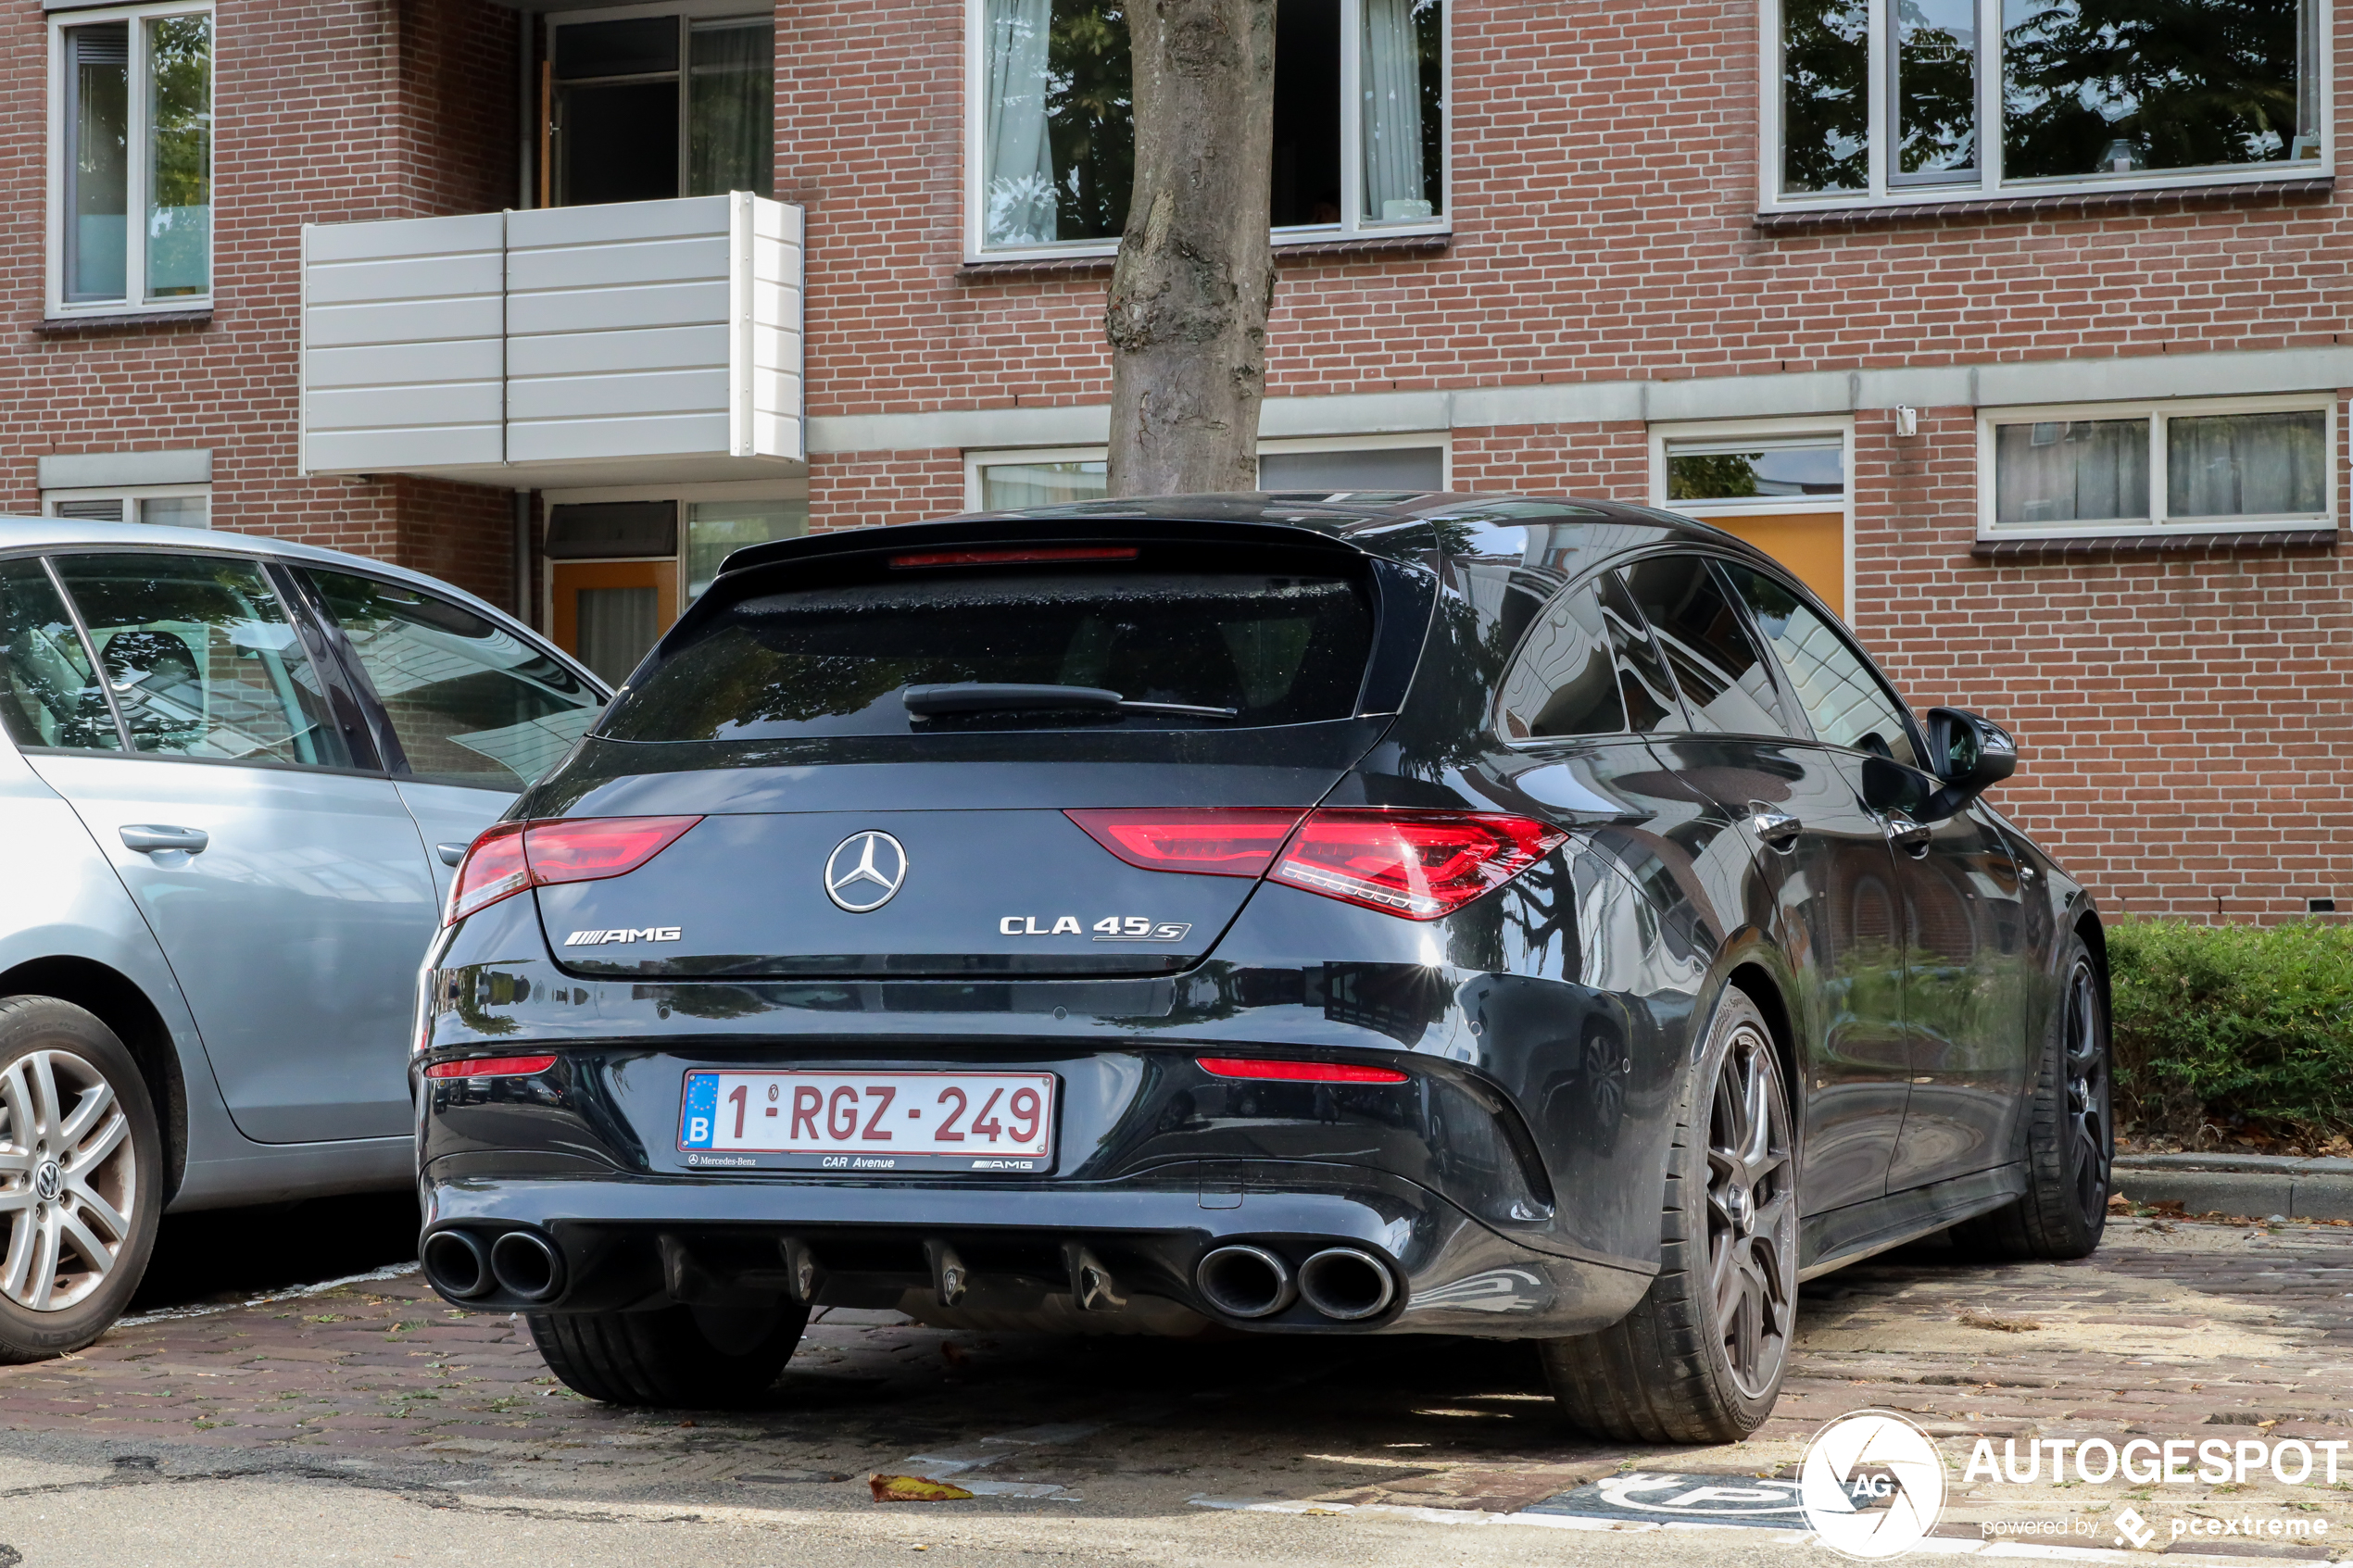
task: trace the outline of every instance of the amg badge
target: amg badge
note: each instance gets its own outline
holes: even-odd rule
[[[575,931],[568,935],[562,945],[574,947],[648,941],[673,942],[681,939],[681,929],[678,925],[649,928]]]

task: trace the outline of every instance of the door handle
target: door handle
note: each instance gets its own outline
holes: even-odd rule
[[[1900,811],[1891,811],[1882,822],[1888,841],[1917,859],[1926,855],[1931,837],[1931,830]]]
[[[1786,850],[1793,844],[1803,830],[1802,821],[1796,817],[1778,810],[1761,802],[1751,802],[1750,822],[1760,841],[1777,849]]]
[[[151,854],[170,850],[194,854],[202,853],[208,846],[208,834],[205,830],[157,824],[123,825],[120,830],[120,838],[127,847],[139,852]]]
[[[435,853],[445,865],[453,869],[460,865],[470,846],[462,842],[442,843],[435,846]]]

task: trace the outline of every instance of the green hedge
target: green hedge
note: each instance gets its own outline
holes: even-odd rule
[[[2140,1130],[2190,1135],[2203,1123],[2246,1119],[2308,1133],[2338,1134],[2353,1128],[2353,925],[2301,923],[2265,927],[2127,920],[2108,928],[2106,937],[2112,973],[2117,1082],[2124,1118]]]

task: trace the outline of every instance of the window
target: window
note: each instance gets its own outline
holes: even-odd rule
[[[1767,157],[1768,202],[1957,199],[2017,189],[2203,182],[2218,179],[2320,175],[2328,169],[2326,0],[1775,0],[1776,57],[1768,63],[1764,119],[1779,156]]]
[[[1758,628],[1797,695],[1818,740],[1831,746],[1869,752],[1908,765],[1917,765],[1908,726],[1900,707],[1860,652],[1784,585],[1743,565],[1725,561],[1722,568],[1748,607]]]
[[[1444,435],[1424,435],[1267,439],[1260,444],[1259,483],[1261,490],[1397,498],[1446,489],[1449,448]],[[1107,495],[1107,464],[1101,447],[1019,452],[967,453],[967,506],[974,509],[1012,509],[1099,500]]]
[[[53,23],[51,315],[183,309],[204,305],[211,293],[211,13],[183,6],[149,7]]]
[[[1770,736],[1787,733],[1774,683],[1740,615],[1707,560],[1696,556],[1669,556],[1641,561],[1626,573],[1632,598],[1655,633],[1698,730]]]
[[[745,192],[771,195],[774,133],[773,117],[774,24],[771,15],[705,18],[671,12],[608,19],[550,19],[546,200],[561,207]]]
[[[1282,725],[1349,718],[1371,652],[1372,611],[1359,583],[1284,568],[1252,571],[1231,550],[1206,553],[1168,549],[1126,566],[1059,571],[993,569],[911,572],[758,594],[727,606],[616,700],[599,734],[639,742],[762,740],[811,735],[943,734],[975,730],[1105,728],[1175,730]],[[970,682],[1109,689],[1129,701],[1231,710],[1225,714],[1055,708],[913,715],[900,697],[908,685]]]
[[[1989,410],[1981,415],[1981,535],[2030,537],[2176,531],[2220,533],[2334,526],[2335,420],[2333,401],[2324,397]]]
[[[518,790],[551,768],[593,722],[602,706],[596,693],[559,662],[471,610],[408,586],[359,576],[311,570],[308,575],[377,693],[411,772],[439,782]]]
[[[190,528],[210,527],[208,486],[199,485],[156,485],[111,489],[77,489],[44,491],[42,497],[43,515],[60,518]]]
[[[79,609],[133,748],[141,753],[220,760],[346,767],[352,763],[315,670],[300,646],[295,626],[258,567],[247,560],[122,553],[64,558],[57,563],[60,579]]]
[[[64,604],[39,560],[0,561],[0,725],[19,746],[121,751],[122,741],[88,654]]]
[[[1446,207],[1445,0],[1277,0],[1269,218],[1277,239],[1315,240],[1365,232],[1442,230]],[[1133,169],[1132,71],[1126,0],[968,0],[971,19],[971,250],[975,255],[1049,246],[1112,250],[1125,225]]]
[[[1667,672],[1622,584],[1612,573],[1557,596],[1527,636],[1501,687],[1500,727],[1508,740],[1533,740],[1655,730],[1678,711]]]
[[[1653,433],[1653,493],[1655,504],[1705,521],[1763,550],[1843,615],[1852,603],[1851,425],[1826,428],[1783,420],[1656,426]]]

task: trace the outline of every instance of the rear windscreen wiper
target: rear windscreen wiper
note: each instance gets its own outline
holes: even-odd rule
[[[972,682],[909,686],[903,691],[903,702],[910,714],[925,717],[950,714],[1033,710],[1065,710],[1170,715],[1231,720],[1239,716],[1236,709],[1185,704],[1126,700],[1118,691],[1073,685]]]

